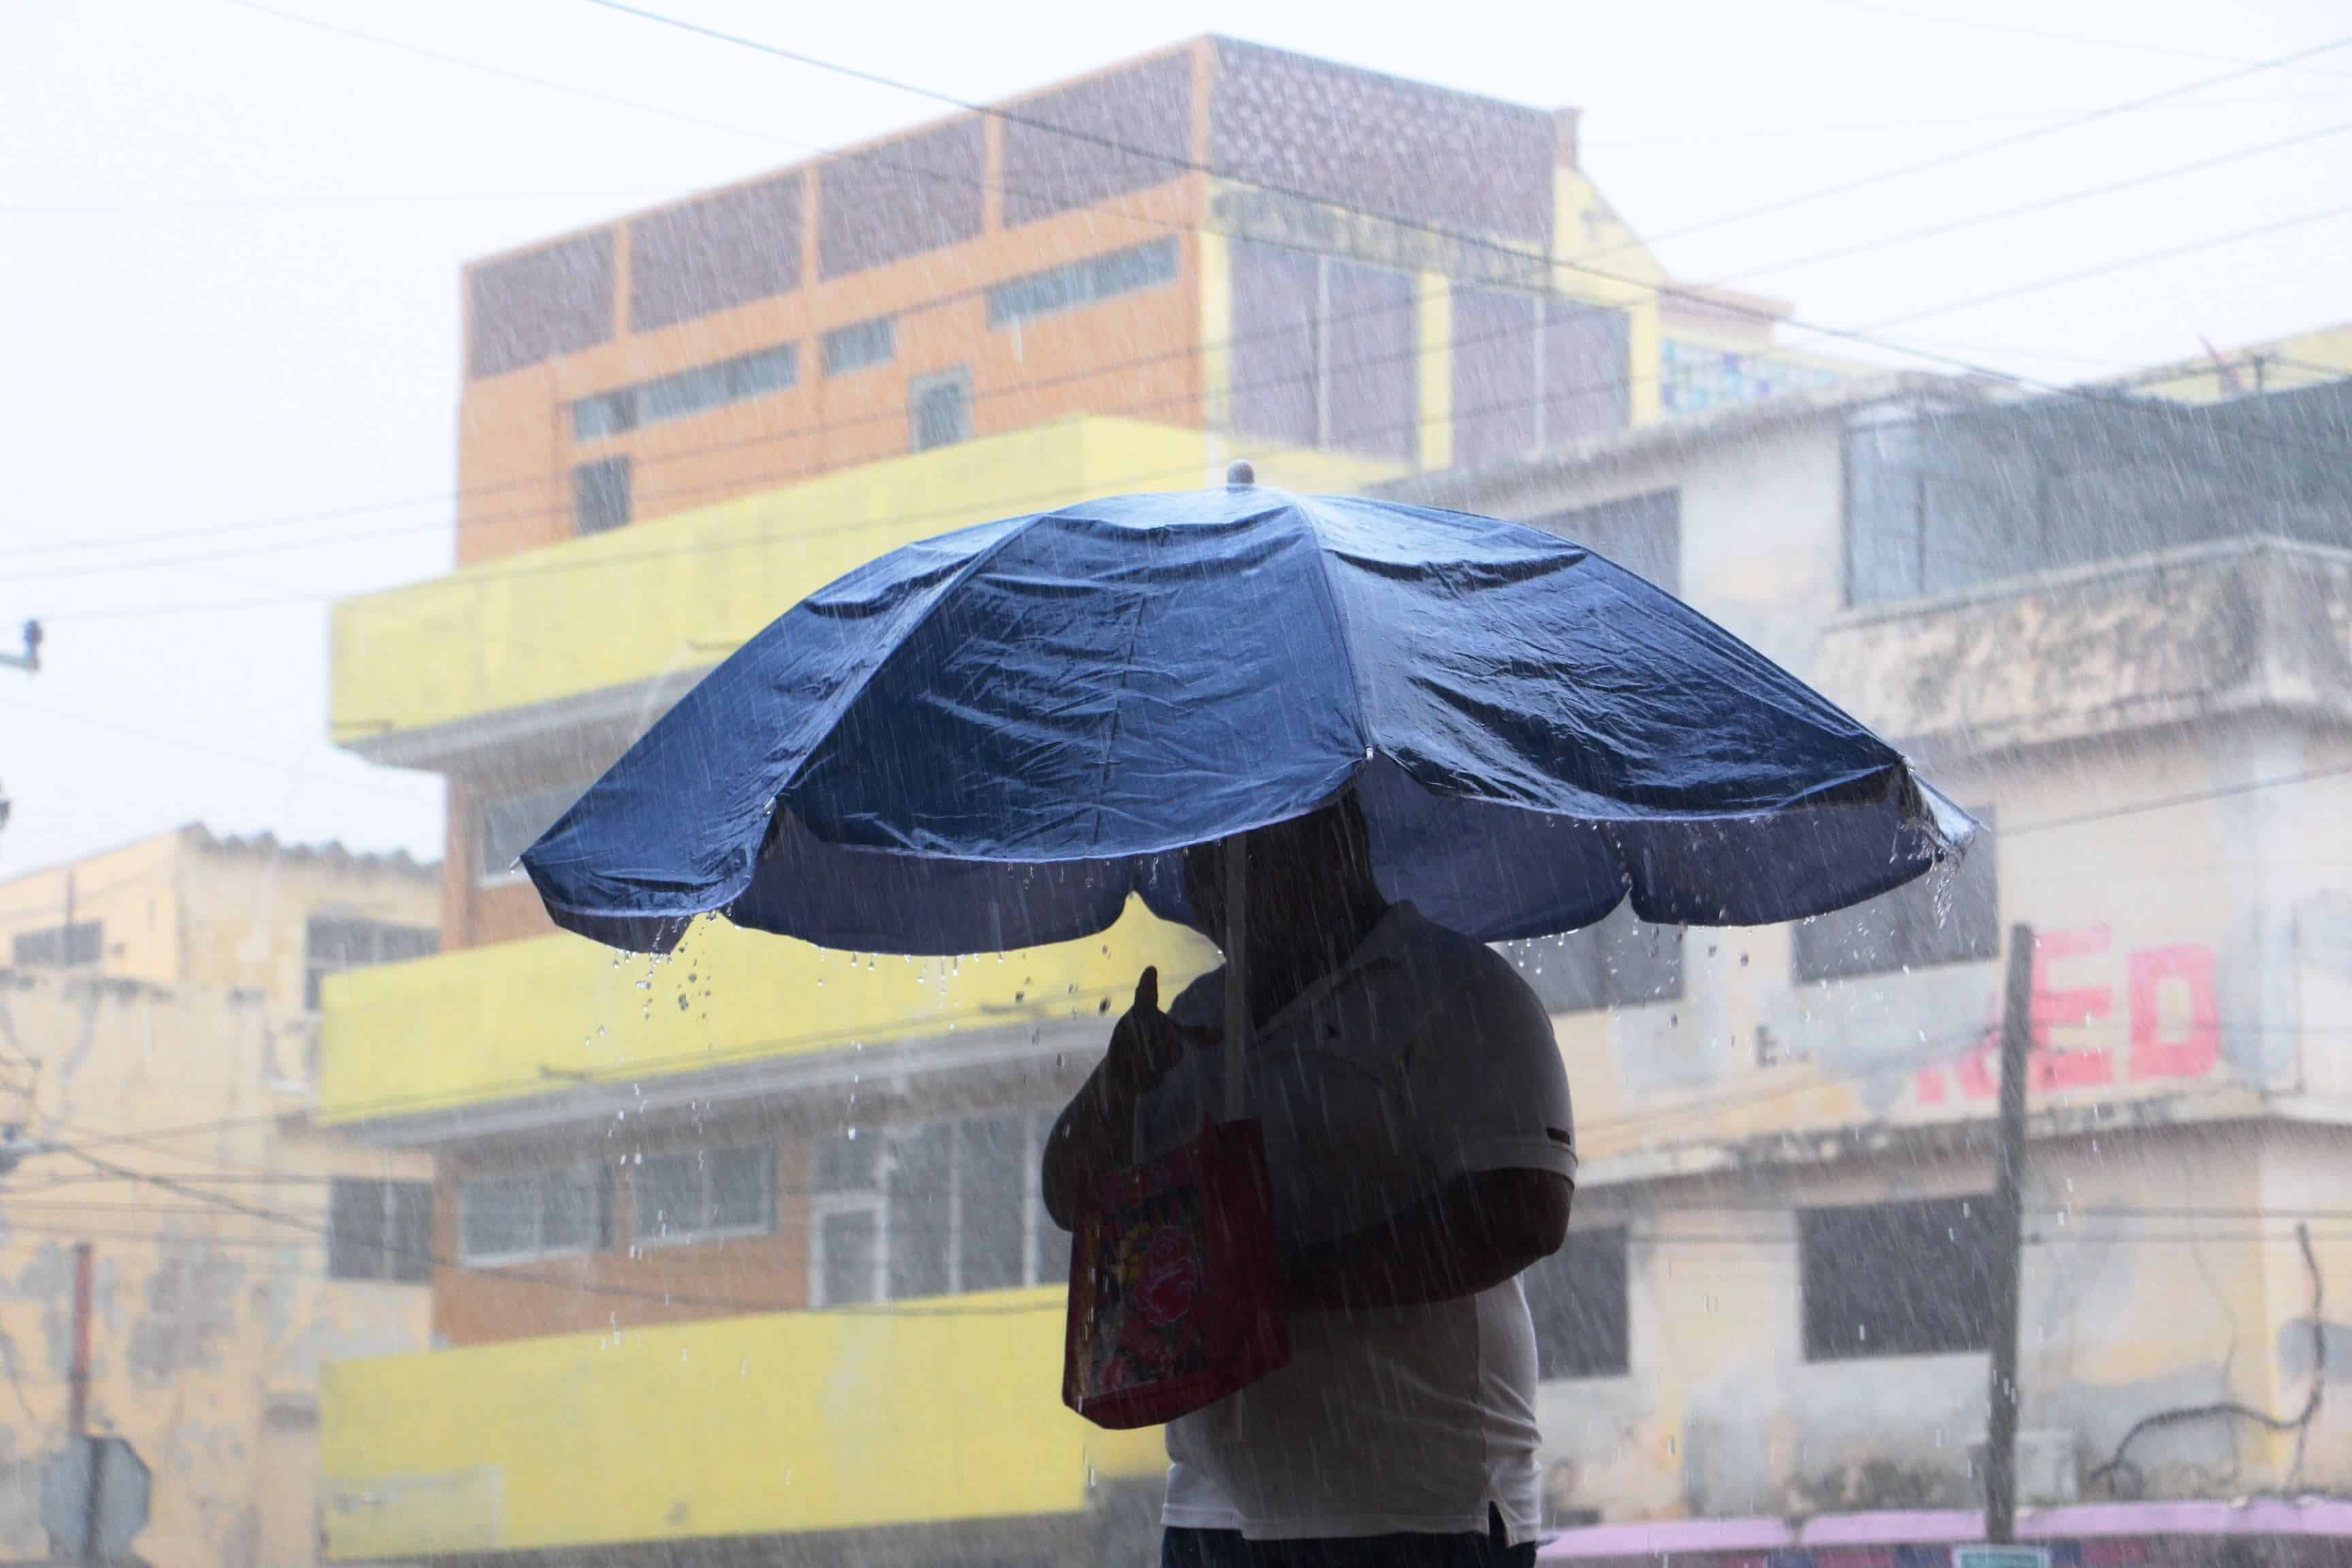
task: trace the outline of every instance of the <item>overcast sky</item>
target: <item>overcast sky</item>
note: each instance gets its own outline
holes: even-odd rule
[[[324,744],[325,599],[446,569],[458,379],[458,266],[470,258],[938,115],[940,105],[570,1],[0,0],[0,629],[38,613],[52,628],[39,676],[0,671],[0,776],[16,811],[0,839],[2,875],[183,823],[438,854],[438,783],[367,767]],[[840,5],[647,0],[647,5],[970,99],[992,99],[1203,31],[1218,31],[1541,106],[1581,105],[1588,169],[1675,273],[1791,298],[1801,317],[1882,337],[2063,382],[2352,317],[2346,268],[2351,177],[2352,47],[1759,219],[1709,221],[2218,76],[2352,33],[2341,0],[2236,5],[2164,0],[1811,0],[1638,6],[1454,0],[1444,7],[1211,0],[1158,5]],[[2039,202],[2043,209],[1891,246],[1909,232]],[[2095,275],[1957,310],[1938,307],[2086,272]],[[1857,255],[1791,268],[1780,264],[1862,245]]]

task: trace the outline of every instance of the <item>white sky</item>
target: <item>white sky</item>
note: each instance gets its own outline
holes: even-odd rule
[[[262,0],[271,8],[394,42],[438,60],[221,0],[0,0],[0,629],[32,613],[51,622],[44,672],[0,672],[0,778],[16,806],[0,843],[0,876],[193,819],[228,830],[438,853],[438,781],[368,768],[324,744],[325,616],[319,599],[430,574],[446,567],[459,363],[457,269],[462,260],[939,114],[940,106],[564,0]],[[1679,277],[1782,294],[1806,320],[1857,328],[2352,203],[2352,132],[1796,271],[1770,265],[2352,123],[2352,48],[1764,219],[1678,230],[2352,34],[2341,0],[2230,5],[2172,0],[1801,0],[1638,6],[1456,0],[1441,7],[1213,0],[1157,5],[818,5],[650,0],[656,7],[971,99],[992,99],[1206,30],[1234,35],[1538,105],[1582,105],[1587,168]],[[2351,317],[2352,216],[2339,216],[1887,329],[1886,337],[2053,380],[2079,379]]]

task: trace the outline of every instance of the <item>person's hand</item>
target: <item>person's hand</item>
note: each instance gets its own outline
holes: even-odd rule
[[[1134,1096],[1149,1090],[1179,1064],[1190,1049],[1216,1043],[1222,1036],[1216,1029],[1180,1025],[1159,1008],[1156,967],[1147,967],[1140,975],[1130,1008],[1120,1018],[1113,1030],[1107,1056],[1108,1074],[1116,1091]]]

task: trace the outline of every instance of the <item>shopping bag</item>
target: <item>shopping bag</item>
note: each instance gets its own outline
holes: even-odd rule
[[[1072,1250],[1063,1394],[1068,1407],[1105,1428],[1126,1429],[1159,1424],[1212,1405],[1285,1364],[1289,1348],[1262,1130],[1256,1120],[1205,1123],[1199,1137],[1163,1156],[1112,1173],[1081,1199]]]

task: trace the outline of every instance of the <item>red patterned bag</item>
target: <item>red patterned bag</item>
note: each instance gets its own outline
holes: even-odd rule
[[[1211,1405],[1285,1364],[1289,1352],[1261,1124],[1248,1120],[1204,1123],[1201,1137],[1160,1158],[1112,1174],[1082,1202],[1072,1253],[1063,1395],[1067,1406],[1098,1426],[1118,1430],[1157,1425]]]

